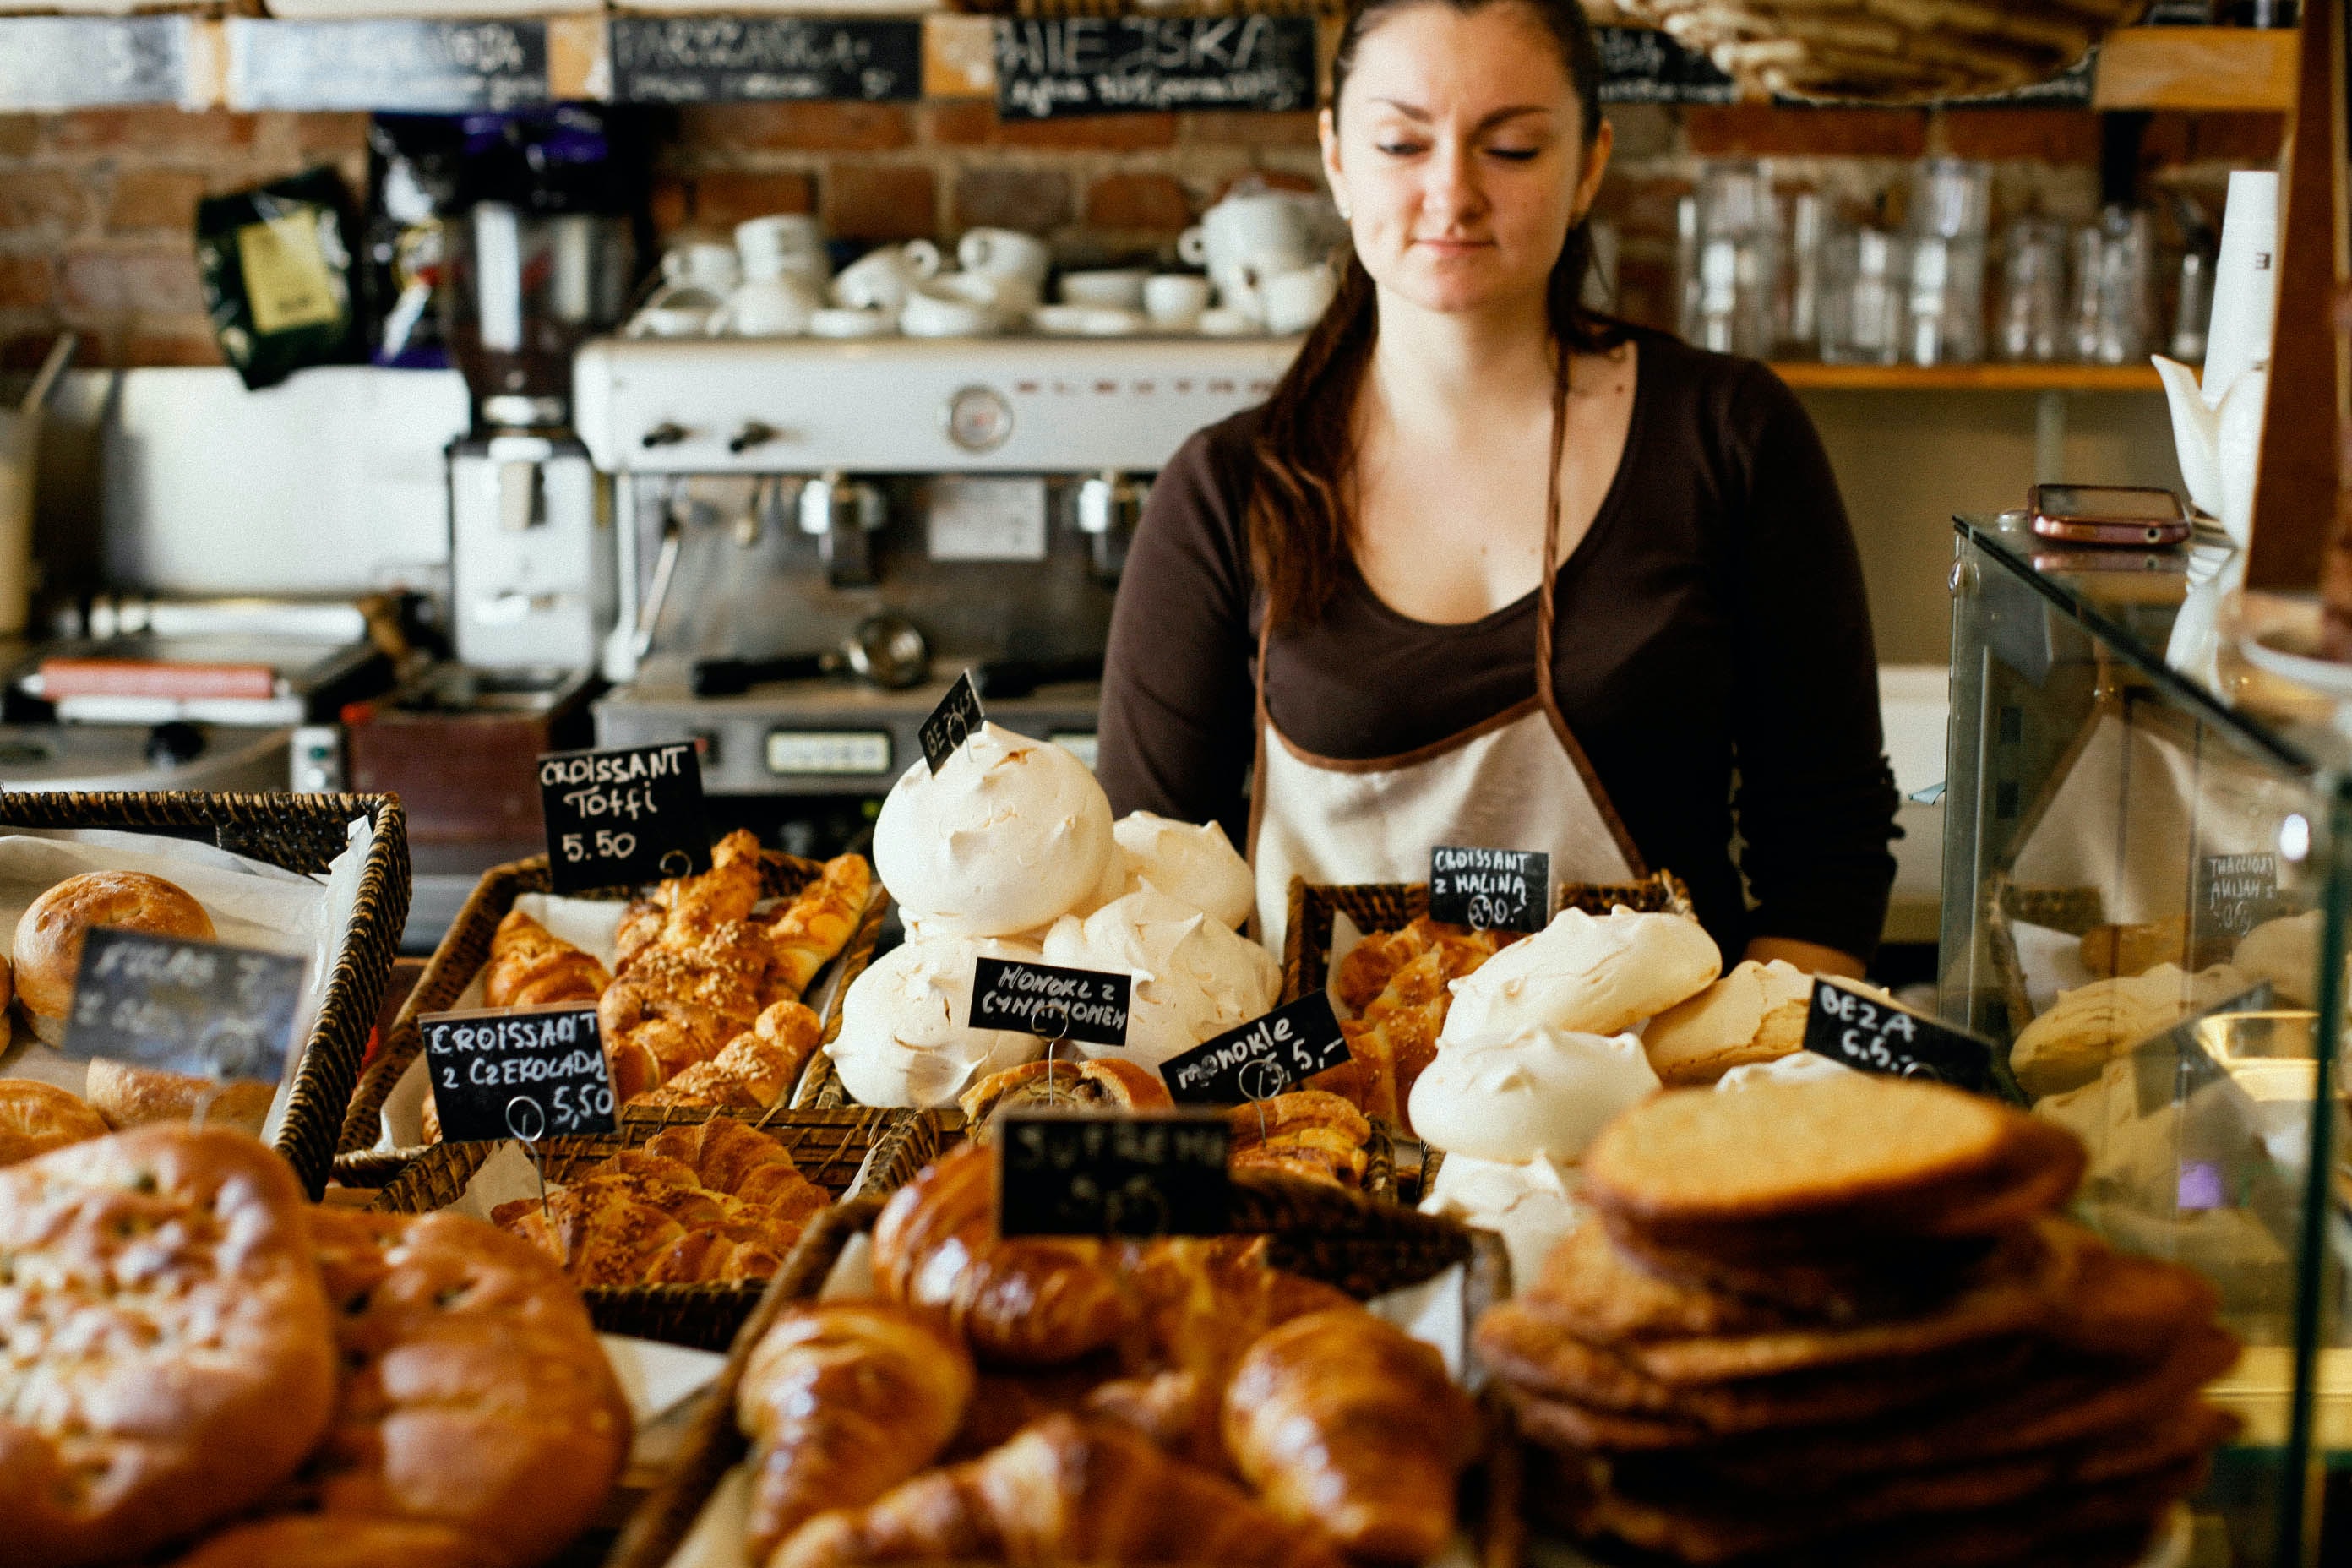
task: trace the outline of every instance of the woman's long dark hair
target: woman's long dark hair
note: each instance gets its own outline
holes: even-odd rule
[[[1342,495],[1353,460],[1352,414],[1378,332],[1373,280],[1351,249],[1337,294],[1271,395],[1255,446],[1255,471],[1245,518],[1251,552],[1274,626],[1313,620],[1329,600],[1352,546],[1352,530]],[[1503,3],[1523,5],[1535,15],[1557,45],[1580,107],[1582,146],[1589,150],[1600,125],[1601,66],[1594,37],[1580,0],[1359,0],[1350,9],[1332,65],[1329,100],[1334,116],[1360,41],[1391,15],[1419,5],[1445,5],[1464,14]],[[1586,309],[1580,300],[1592,258],[1589,217],[1571,227],[1550,274],[1547,296],[1549,329],[1562,353],[1601,352],[1624,340],[1623,326]]]

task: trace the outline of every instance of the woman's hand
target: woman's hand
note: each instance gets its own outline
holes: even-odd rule
[[[1862,960],[1834,948],[1792,939],[1759,937],[1749,942],[1743,957],[1759,963],[1780,959],[1811,973],[1864,979],[1867,966]]]

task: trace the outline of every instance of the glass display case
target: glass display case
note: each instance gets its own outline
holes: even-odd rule
[[[2227,591],[2226,544],[2157,552],[2053,548],[2012,517],[1958,521],[1939,991],[1942,1013],[1993,1042],[2005,1091],[2083,1135],[2092,1158],[2076,1214],[2118,1246],[2189,1263],[2210,1279],[2245,1354],[2210,1394],[2245,1422],[2195,1503],[2194,1565],[2352,1563],[2352,1320],[2345,1300],[2352,1237],[2352,1142],[2345,1125],[2340,1022],[2352,930],[2352,669],[2305,658],[2315,606]]]

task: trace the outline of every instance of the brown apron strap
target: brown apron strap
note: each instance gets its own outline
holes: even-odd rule
[[[1545,524],[1539,577],[1536,671],[1537,693],[1545,710],[1558,717],[1553,679],[1557,557],[1562,507],[1559,470],[1564,452],[1566,417],[1572,356],[1569,343],[1559,343],[1559,363],[1552,402]]]

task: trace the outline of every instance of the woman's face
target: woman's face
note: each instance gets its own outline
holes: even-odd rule
[[[1336,200],[1349,216],[1356,253],[1380,288],[1433,312],[1481,312],[1540,300],[1569,229],[1589,207],[1605,168],[1611,134],[1604,121],[1589,150],[1580,143],[1581,110],[1556,42],[1528,5],[1498,0],[1465,14],[1441,3],[1412,5],[1390,15],[1361,38],[1341,99],[1320,121],[1324,163]]]

